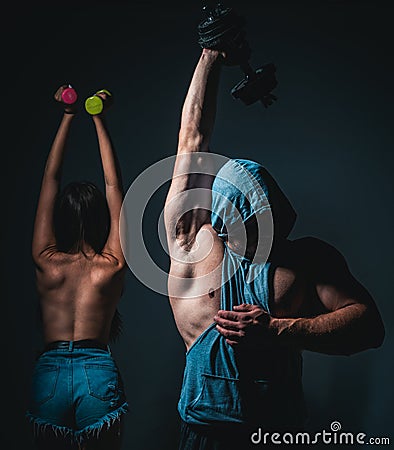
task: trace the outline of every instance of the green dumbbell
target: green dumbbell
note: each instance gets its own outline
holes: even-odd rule
[[[112,97],[112,95],[108,90],[104,89],[103,89],[98,91],[92,96],[87,98],[85,102],[85,108],[88,113],[92,115],[96,115],[101,113],[103,111],[104,107],[104,102],[102,98],[98,95],[103,93],[107,95],[108,97]]]

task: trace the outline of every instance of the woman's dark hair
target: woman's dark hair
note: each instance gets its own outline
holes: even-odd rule
[[[77,252],[81,251],[83,242],[89,244],[96,253],[100,253],[102,250],[108,237],[110,226],[110,218],[108,206],[106,199],[102,192],[91,182],[83,181],[85,182],[72,182],[66,185],[57,197],[54,212],[54,224],[57,249],[63,252]],[[116,310],[112,321],[110,333],[110,341],[115,341],[121,333],[122,329],[122,319],[118,310]]]
[[[56,201],[54,213],[54,227],[57,247],[59,251],[68,252],[76,252],[81,251],[84,242],[90,245],[96,253],[100,253],[108,237],[110,222],[109,210],[106,199],[103,194],[92,182],[72,182],[65,186],[58,196]]]

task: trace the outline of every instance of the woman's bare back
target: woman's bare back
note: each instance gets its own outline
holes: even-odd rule
[[[69,254],[58,252],[54,252],[48,259],[44,267],[37,269],[37,287],[40,298],[43,326],[44,339],[46,343],[61,340],[70,340],[95,339],[108,344],[112,320],[122,293],[124,273],[124,266],[119,264],[117,260],[109,255],[91,254],[84,255],[83,253]]]

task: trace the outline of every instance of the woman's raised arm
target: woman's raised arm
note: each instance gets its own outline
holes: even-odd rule
[[[60,185],[63,161],[68,136],[72,121],[75,115],[76,109],[74,105],[64,104],[64,114],[49,153],[44,172],[35,220],[32,244],[32,255],[35,263],[39,266],[53,254],[56,250],[56,243],[54,229],[53,218],[54,208]],[[54,96],[56,101],[62,102],[62,94],[68,85],[64,85],[57,90]]]
[[[110,229],[107,241],[102,252],[104,256],[108,255],[115,258],[118,265],[123,266],[125,261],[121,247],[119,230],[120,214],[124,195],[120,167],[115,150],[113,145],[102,113],[92,116],[96,129],[105,181],[105,192],[110,214]],[[104,105],[103,112],[106,111],[112,100],[109,94],[105,91],[101,91],[96,94],[102,98]]]

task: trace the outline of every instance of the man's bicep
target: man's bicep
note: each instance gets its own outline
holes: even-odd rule
[[[183,245],[188,246],[192,245],[200,228],[206,224],[210,224],[211,213],[212,185],[214,179],[215,169],[212,157],[207,148],[204,152],[200,147],[197,151],[192,151],[178,148],[178,154],[175,162],[172,179],[165,205],[164,217],[168,239],[171,241],[178,240]]]
[[[204,186],[204,180],[200,179],[205,175],[200,175],[198,180],[196,176],[189,176],[187,181],[173,179],[166,201],[164,215],[165,225],[168,239],[171,241],[177,240],[184,241],[186,245],[192,244],[202,226],[210,223],[211,217],[210,211],[211,207],[211,191],[209,186]]]
[[[313,243],[311,243],[310,264],[311,269],[310,274],[318,297],[324,308],[329,311],[333,311],[354,304],[367,304],[371,303],[372,299],[370,295],[363,285],[355,278],[351,272],[344,256],[334,247],[329,244],[313,238]]]
[[[316,291],[320,301],[325,309],[331,312],[350,305],[362,303],[360,295],[357,293],[349,289],[346,290],[334,285],[316,284]]]
[[[302,262],[301,267],[306,279],[313,290],[314,295],[309,295],[310,305],[311,310],[319,314],[325,311],[333,311],[339,308],[355,303],[364,303],[369,302],[370,296],[366,290],[353,276],[344,257],[338,249],[326,242],[313,237],[305,237],[294,241],[295,252]]]

